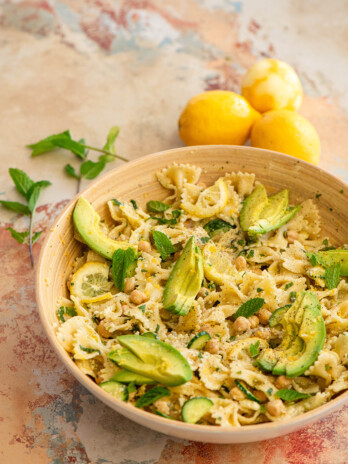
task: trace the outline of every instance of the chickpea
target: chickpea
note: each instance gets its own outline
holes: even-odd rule
[[[207,292],[209,293],[208,289],[204,287],[201,287],[199,291],[198,292],[197,296],[200,297],[204,298],[206,296]]]
[[[230,397],[235,400],[237,401],[241,401],[245,399],[245,395],[244,394],[238,387],[235,387],[231,389],[229,393]]]
[[[131,278],[125,278],[124,288],[124,292],[126,293],[129,293],[133,291],[135,287],[135,278],[133,277],[129,277]]]
[[[112,338],[112,335],[107,328],[105,324],[106,324],[104,320],[102,320],[99,324],[97,328],[97,331],[100,336],[104,338]]]
[[[137,305],[139,305],[146,301],[147,299],[146,294],[141,291],[137,290],[133,290],[130,295],[130,298],[131,302]]]
[[[287,240],[289,244],[293,244],[295,240],[298,240],[298,233],[296,231],[292,230],[291,230],[287,232]]]
[[[235,259],[234,263],[237,270],[237,271],[241,271],[246,269],[247,263],[247,262],[244,256],[239,256]]]
[[[212,340],[208,340],[206,344],[204,350],[212,354],[214,354],[218,353],[220,345],[218,340],[210,339]]]
[[[275,382],[275,386],[279,389],[284,389],[288,388],[291,384],[291,379],[288,378],[284,375],[278,376]]]
[[[275,400],[273,400],[268,402],[266,405],[266,411],[271,415],[276,417],[280,415],[284,410],[284,406],[283,402],[279,399]]]
[[[261,308],[257,313],[258,319],[259,317],[259,322],[264,325],[268,324],[268,322],[272,313],[266,309],[265,308]]]
[[[262,326],[261,330],[258,330],[256,336],[264,340],[269,340],[271,337],[271,330],[268,328],[263,328]]]
[[[251,315],[253,316],[249,317],[249,321],[251,329],[252,328],[256,328],[259,324],[259,318],[255,315]]]
[[[151,244],[147,241],[140,241],[138,244],[138,249],[147,253],[150,253],[152,248],[151,249]]]
[[[252,394],[262,403],[268,402],[267,401],[268,399],[266,394],[264,392],[257,390]]]
[[[233,324],[233,329],[238,333],[242,333],[249,329],[251,325],[248,319],[242,316],[239,316]]]
[[[163,400],[158,400],[154,402],[154,405],[157,410],[163,414],[168,415],[169,415],[170,411],[169,405],[168,402],[167,402]]]
[[[262,269],[256,268],[252,270],[253,273],[257,275],[262,275]]]

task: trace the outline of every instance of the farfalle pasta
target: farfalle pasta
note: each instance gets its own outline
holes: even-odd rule
[[[335,251],[327,238],[320,235],[320,217],[316,206],[310,198],[295,207],[289,205],[287,190],[268,198],[266,191],[252,173],[229,173],[207,186],[200,183],[201,167],[174,164],[156,174],[157,179],[168,192],[167,200],[160,202],[155,198],[148,202],[146,211],[133,200],[109,198],[108,207],[113,225],[107,229],[86,199],[82,209],[86,218],[74,214],[77,238],[85,244],[85,251],[76,261],[68,285],[71,297],[58,300],[56,332],[58,340],[81,370],[109,393],[130,404],[171,419],[216,426],[239,427],[293,417],[320,406],[348,388],[348,287],[344,261],[346,248],[338,248],[340,259],[335,261]],[[82,223],[89,221],[90,230],[86,232]],[[151,390],[155,400],[148,400]]]

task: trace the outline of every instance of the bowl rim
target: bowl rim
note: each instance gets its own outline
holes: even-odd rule
[[[243,426],[239,427],[190,424],[180,421],[173,421],[135,407],[110,395],[102,389],[91,379],[79,369],[58,341],[53,327],[48,321],[41,293],[41,284],[44,280],[43,269],[45,258],[45,253],[57,225],[63,220],[67,219],[77,199],[109,178],[115,176],[115,171],[119,173],[147,160],[151,160],[163,157],[171,153],[199,151],[215,148],[242,152],[246,150],[269,154],[280,159],[289,159],[324,174],[340,184],[344,188],[348,189],[348,184],[341,179],[322,168],[298,158],[274,151],[246,146],[224,145],[200,145],[174,148],[143,156],[115,168],[98,178],[73,197],[58,215],[50,229],[53,233],[47,233],[41,248],[37,265],[35,283],[35,291],[41,322],[52,347],[62,362],[72,375],[88,390],[107,405],[113,404],[117,405],[117,411],[129,418],[129,413],[143,418],[146,422],[150,421],[165,425],[167,430],[174,429],[199,433],[206,436],[207,432],[215,436],[227,433],[231,437],[251,435],[257,432],[277,429],[280,436],[283,428],[287,429],[291,426],[296,429],[327,415],[348,401],[348,391],[344,392],[333,399],[314,409],[283,420]]]

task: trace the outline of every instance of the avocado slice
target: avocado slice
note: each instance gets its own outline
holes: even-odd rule
[[[143,376],[127,370],[126,369],[122,369],[116,373],[111,379],[111,380],[122,383],[129,383],[133,382],[137,385],[141,385],[146,384],[151,385],[156,383],[153,379]]]
[[[265,188],[262,184],[258,184],[254,190],[246,199],[240,214],[240,221],[241,227],[243,231],[248,231],[251,226],[258,220],[260,215],[262,211],[268,204],[268,200],[267,193]]]
[[[182,316],[187,314],[191,308],[194,300],[200,288],[204,276],[202,255],[200,249],[196,244],[194,235],[188,241],[185,246],[182,253],[176,262],[167,282],[164,290],[163,299],[163,304],[164,308],[171,312]]]
[[[296,213],[301,209],[301,205],[294,207],[288,207],[289,199],[289,190],[284,190],[268,198],[265,188],[261,185],[258,185],[252,193],[252,194],[248,196],[240,213],[240,221],[242,229],[247,232],[250,237],[258,236],[279,228],[293,218]]]
[[[89,202],[85,198],[81,196],[77,201],[73,214],[73,222],[79,234],[83,240],[90,248],[109,260],[112,259],[114,251],[120,248],[122,249],[126,249],[130,247],[129,243],[122,241],[116,241],[109,238],[100,230],[100,217]]]
[[[177,386],[185,383],[191,380],[193,373],[187,361],[181,354],[181,353],[170,345],[159,340],[136,335],[123,335],[116,338],[123,348],[112,351],[108,354],[109,359],[116,363],[120,367],[168,386]]]
[[[311,263],[315,262],[316,264],[320,264],[326,268],[338,263],[340,263],[340,275],[344,276],[348,276],[348,249],[337,249],[333,250],[321,251],[314,253],[310,253],[309,256]]]
[[[270,327],[279,323],[283,326],[284,332],[284,337],[280,345],[274,349],[263,350],[257,360],[261,368],[267,371],[271,371],[275,375],[285,375],[289,377],[295,377],[301,375],[313,364],[324,344],[326,333],[324,321],[321,314],[320,305],[316,295],[311,292],[302,291],[298,296],[293,305],[289,308],[278,308],[278,314],[274,313],[270,320]]]

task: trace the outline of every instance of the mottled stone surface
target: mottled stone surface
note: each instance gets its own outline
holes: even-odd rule
[[[348,5],[346,1],[324,2],[253,0],[127,0],[123,1],[91,0],[2,0],[0,4],[0,96],[1,100],[0,151],[0,199],[19,199],[6,172],[10,166],[25,169],[35,179],[49,178],[53,183],[41,196],[35,227],[47,229],[55,217],[76,191],[76,182],[63,174],[63,166],[68,162],[76,165],[77,161],[68,153],[58,152],[31,159],[25,145],[47,135],[69,128],[76,137],[86,137],[89,143],[102,146],[108,128],[117,123],[122,128],[117,145],[119,152],[132,159],[148,153],[182,145],[177,134],[176,122],[181,109],[189,97],[205,89],[223,88],[238,91],[242,74],[256,59],[267,56],[282,58],[292,64],[300,75],[306,94],[301,112],[314,123],[322,140],[321,166],[348,181],[348,134],[347,25]],[[0,463],[5,464],[87,463],[100,464],[192,464],[258,463],[285,464],[347,464],[347,440],[348,406],[314,426],[278,439],[248,445],[215,445],[184,442],[150,431],[127,420],[95,399],[70,376],[51,349],[41,327],[34,295],[34,272],[31,267],[27,248],[14,242],[6,228],[11,225],[20,230],[27,228],[26,220],[0,208],[0,255],[2,260],[0,274],[1,319],[0,334],[1,364],[0,401]],[[34,248],[36,258],[42,240]]]

